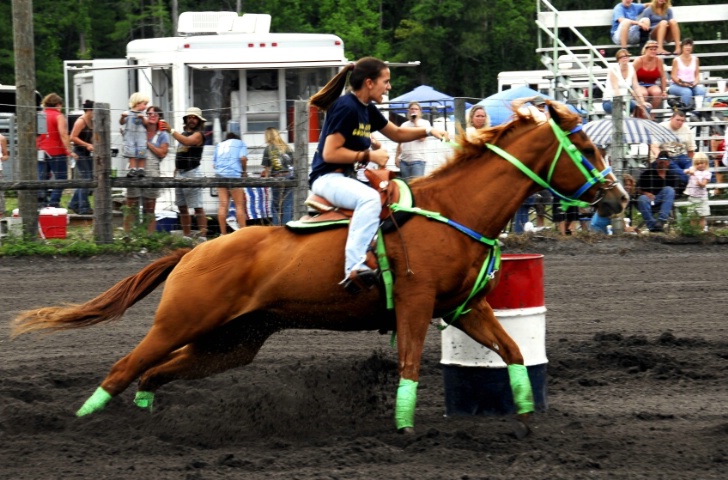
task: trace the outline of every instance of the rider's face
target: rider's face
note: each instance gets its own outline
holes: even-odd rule
[[[369,99],[377,103],[381,103],[383,100],[383,96],[391,89],[390,80],[390,70],[386,68],[382,70],[376,80],[368,80],[369,88]]]

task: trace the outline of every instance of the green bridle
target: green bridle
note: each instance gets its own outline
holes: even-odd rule
[[[552,194],[560,198],[562,206],[588,207],[597,203],[602,199],[604,190],[613,188],[616,184],[609,182],[606,178],[612,171],[610,165],[601,172],[595,168],[570,140],[569,136],[582,130],[581,124],[568,132],[564,131],[553,120],[549,118],[548,122],[559,142],[559,147],[551,163],[546,181],[539,176],[515,157],[501,148],[491,144],[486,144],[486,147],[515,166],[538,185],[552,192]],[[570,196],[558,192],[551,185],[554,171],[562,150],[566,152],[586,179],[586,183]],[[578,199],[597,182],[606,185],[593,202],[589,203]]]

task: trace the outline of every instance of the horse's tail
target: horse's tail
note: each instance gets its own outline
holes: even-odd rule
[[[119,319],[125,311],[150,293],[166,279],[182,258],[191,249],[180,249],[165,257],[155,261],[134,275],[126,278],[95,298],[83,304],[71,304],[24,311],[13,321],[12,337],[38,330],[58,330],[71,329],[90,326],[106,321]]]

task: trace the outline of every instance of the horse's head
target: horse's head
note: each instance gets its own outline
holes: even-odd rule
[[[563,104],[553,101],[546,101],[550,120],[533,108],[515,108],[515,120],[505,128],[512,129],[511,136],[517,132],[521,133],[503,149],[491,144],[486,146],[513,164],[529,177],[541,188],[549,189],[563,204],[582,207],[596,206],[600,216],[609,216],[623,211],[628,201],[628,194],[618,182],[611,169],[595,146],[581,128],[581,117],[569,111]],[[518,159],[532,157],[528,152],[543,152],[527,164]],[[523,149],[523,154],[517,151]]]
[[[551,163],[548,167],[548,173],[546,178],[552,189],[565,203],[578,206],[595,205],[600,216],[608,216],[624,211],[630,198],[597,148],[581,129],[581,117],[569,111],[564,104],[552,101],[547,101],[550,120],[538,128],[544,131],[549,138],[557,140],[556,152]]]

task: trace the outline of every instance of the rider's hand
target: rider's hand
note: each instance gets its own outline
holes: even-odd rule
[[[443,130],[432,128],[430,134],[434,137],[440,140],[445,140],[445,141],[449,140],[449,136],[447,132]]]
[[[384,167],[389,159],[389,154],[386,149],[379,149],[370,151],[369,156],[369,161],[375,163],[380,167]]]

